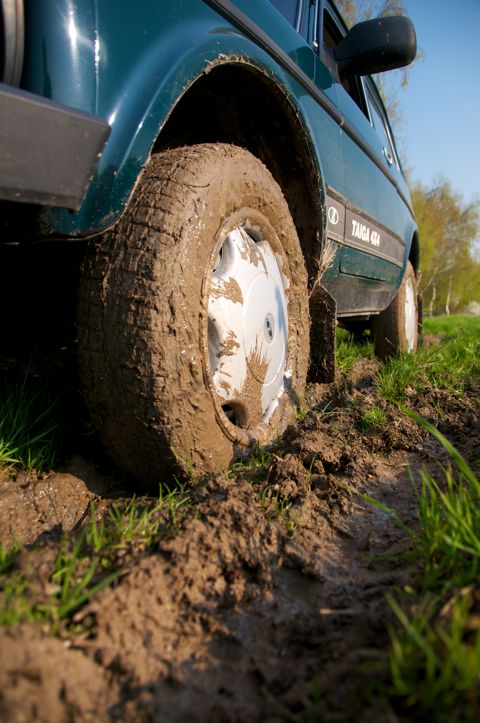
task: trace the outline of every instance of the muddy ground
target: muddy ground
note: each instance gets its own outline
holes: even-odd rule
[[[0,719],[7,721],[267,721],[402,721],[401,711],[374,694],[387,678],[388,623],[393,619],[385,594],[410,582],[417,572],[416,563],[407,557],[410,541],[391,516],[354,494],[353,487],[393,509],[405,524],[416,527],[416,496],[409,475],[444,458],[440,447],[395,407],[377,399],[374,387],[376,362],[360,359],[346,378],[339,373],[335,385],[312,385],[309,389],[310,408],[306,417],[287,430],[261,480],[246,468],[190,484],[187,491],[193,503],[181,518],[177,533],[160,540],[153,553],[141,546],[131,549],[122,574],[113,585],[101,591],[76,614],[76,626],[63,626],[56,636],[48,626],[30,623],[0,630]],[[42,479],[20,475],[0,482],[0,527],[2,542],[21,540],[25,547],[16,564],[41,588],[48,592],[50,568],[58,549],[60,532],[80,529],[88,517],[90,501],[94,500],[99,517],[130,493],[104,463],[75,453],[56,471]],[[466,399],[456,400],[433,388],[423,399],[412,399],[410,405],[435,422],[471,461],[477,458],[480,440],[478,390],[472,389]],[[384,407],[389,419],[384,427],[360,431],[361,412],[374,403]],[[284,501],[285,514],[276,515],[270,494]]]

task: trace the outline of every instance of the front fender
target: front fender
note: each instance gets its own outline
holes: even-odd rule
[[[122,56],[118,41],[120,18],[113,25],[111,13],[99,14],[98,24],[100,60],[96,67],[95,112],[110,124],[112,132],[80,212],[73,214],[57,208],[42,212],[42,233],[72,236],[84,236],[96,234],[113,225],[119,218],[126,207],[159,134],[176,104],[192,84],[202,75],[209,72],[221,63],[238,62],[249,63],[264,73],[288,96],[304,129],[304,135],[310,142],[310,154],[318,172],[319,194],[322,199],[325,194],[324,183],[325,175],[320,163],[320,144],[329,150],[327,160],[332,172],[338,172],[339,149],[333,120],[322,114],[313,130],[308,119],[313,101],[298,85],[267,53],[242,35],[205,5],[195,4],[197,12],[186,20],[174,16],[170,25],[163,20],[163,32],[149,30],[146,43],[139,26],[132,33],[132,43],[127,58]]]

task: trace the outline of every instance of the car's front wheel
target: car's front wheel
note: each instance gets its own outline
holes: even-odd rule
[[[268,444],[283,430],[291,418],[296,396],[303,394],[308,361],[309,320],[306,270],[296,230],[280,189],[263,164],[244,149],[220,144],[207,144],[164,152],[152,157],[127,212],[115,228],[89,247],[83,269],[79,309],[79,345],[81,373],[86,400],[108,452],[124,470],[149,483],[159,483],[161,473],[173,467],[200,472],[222,467],[253,443]]]

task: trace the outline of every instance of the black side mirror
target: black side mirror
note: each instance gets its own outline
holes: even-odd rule
[[[339,72],[341,78],[351,75],[368,75],[406,66],[414,60],[417,50],[415,29],[412,23],[408,18],[401,16],[392,16],[364,21],[353,26],[335,49],[335,56]]]

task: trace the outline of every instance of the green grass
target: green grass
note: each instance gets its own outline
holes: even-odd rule
[[[373,343],[367,335],[361,342],[355,340],[354,335],[343,329],[337,327],[336,340],[336,362],[337,368],[344,373],[348,374],[355,362],[359,357],[370,358],[374,358],[374,348]]]
[[[132,499],[124,505],[113,505],[102,520],[97,520],[97,512],[92,504],[90,511],[90,518],[85,528],[76,534],[62,536],[50,573],[47,589],[36,580],[34,575],[27,575],[17,563],[18,549],[8,550],[0,546],[0,625],[11,626],[26,621],[42,621],[50,624],[54,632],[58,632],[61,623],[71,624],[76,612],[101,590],[113,584],[141,554],[153,554],[160,541],[175,534],[179,525],[191,508],[191,501],[182,487],[171,490],[161,490],[157,501],[150,498]],[[35,560],[35,549],[32,553]]]
[[[421,471],[421,493],[419,499],[419,513],[421,525],[421,533],[417,542],[421,556],[425,560],[424,579],[425,590],[467,586],[480,580],[480,483],[463,458],[441,433],[430,424],[409,412],[418,422],[437,438],[448,452],[454,466],[444,469],[441,484],[427,471]]]
[[[471,316],[453,315],[448,316],[425,317],[423,323],[423,329],[425,334],[445,334],[450,337],[458,336],[459,332],[462,336],[472,336],[480,338],[480,316],[475,317]]]
[[[480,720],[480,482],[471,468],[451,443],[432,425],[404,407],[413,404],[430,403],[439,419],[460,404],[472,405],[472,392],[480,376],[480,317],[437,317],[424,319],[424,334],[440,337],[413,355],[407,354],[380,363],[376,390],[380,398],[400,406],[443,445],[450,462],[435,473],[423,469],[418,476],[418,528],[415,532],[397,520],[412,541],[412,554],[419,564],[419,575],[409,588],[388,597],[396,621],[390,626],[389,683],[376,689],[376,694],[388,702],[403,721],[472,722]],[[339,345],[340,368],[348,374],[357,355],[363,355],[362,347],[342,332]],[[375,404],[363,411],[359,426],[362,431],[385,421]],[[378,506],[376,500],[366,500]]]
[[[378,374],[377,391],[381,397],[394,403],[402,403],[409,398],[422,398],[425,393],[430,390],[444,390],[457,399],[463,398],[466,385],[480,373],[480,350],[477,342],[460,336],[455,339],[447,340],[438,346],[419,350],[416,355],[404,354],[389,360],[382,365]]]
[[[267,520],[279,520],[284,526],[289,538],[293,537],[295,530],[295,520],[291,512],[292,502],[286,499],[276,492],[272,485],[268,484],[260,490],[260,507]]]
[[[358,426],[361,432],[366,432],[372,429],[385,427],[388,419],[386,411],[376,405],[372,405],[363,412]]]
[[[295,529],[295,521],[291,512],[292,502],[284,498],[276,490],[273,485],[268,482],[269,474],[276,456],[261,446],[255,445],[248,456],[231,464],[227,469],[226,473],[228,477],[241,476],[249,482],[259,495],[259,508],[268,520],[277,520],[282,523],[285,528],[288,537],[293,537]]]
[[[428,335],[444,335],[440,342],[418,350],[416,354],[403,354],[380,363],[376,387],[380,397],[395,404],[403,404],[411,398],[420,398],[430,389],[446,391],[457,399],[462,399],[467,385],[480,374],[480,317],[454,316],[447,317],[444,316],[424,319],[424,333]],[[342,329],[337,329],[337,367],[345,374],[349,373],[358,357],[373,358],[374,354],[373,345],[367,334],[360,342],[355,340],[353,335]]]
[[[4,545],[0,545],[0,575],[7,573],[11,568],[13,564],[14,559],[19,550],[19,545],[14,545],[7,549]]]
[[[378,375],[377,390],[381,397],[396,404],[403,403],[410,398],[422,398],[428,390],[447,391],[453,398],[462,399],[468,384],[480,374],[480,320],[475,317],[439,317],[435,319],[427,319],[424,326],[426,334],[446,334],[441,342],[425,348],[420,348],[416,354],[404,354],[388,360],[381,365]]]
[[[258,482],[266,479],[270,468],[272,464],[272,454],[263,447],[259,445],[255,444],[250,451],[247,456],[237,460],[229,465],[226,471],[227,478],[234,477],[240,475],[252,482]]]
[[[57,448],[57,439],[60,423],[59,400],[53,397],[46,386],[37,387],[27,376],[21,383],[4,383],[0,388],[0,465],[4,467],[16,466],[27,471],[48,471],[54,464]]]
[[[450,466],[439,469],[438,481],[430,472],[423,470],[420,477],[419,502],[419,532],[413,536],[413,553],[422,564],[422,574],[414,590],[389,600],[399,624],[391,628],[390,676],[391,680],[387,693],[390,699],[409,720],[462,721],[476,721],[480,718],[480,482],[461,455],[437,429],[414,413],[408,412],[415,420],[437,438],[449,455]]]
[[[480,630],[471,630],[470,623],[472,616],[472,594],[464,593],[442,605],[438,599],[425,597],[414,615],[409,615],[395,599],[389,600],[401,626],[391,632],[392,649],[390,655],[391,684],[388,691],[389,698],[401,714],[409,721],[435,721],[439,723],[467,721],[473,723],[480,719]]]
[[[106,517],[98,523],[92,507],[90,523],[85,532],[87,545],[97,554],[110,554],[136,546],[145,549],[152,549],[158,540],[175,532],[184,510],[190,503],[190,498],[185,492],[184,485],[171,489],[161,487],[158,500],[155,504],[149,503],[147,498],[140,499],[132,498],[123,506],[113,505],[109,510]]]

